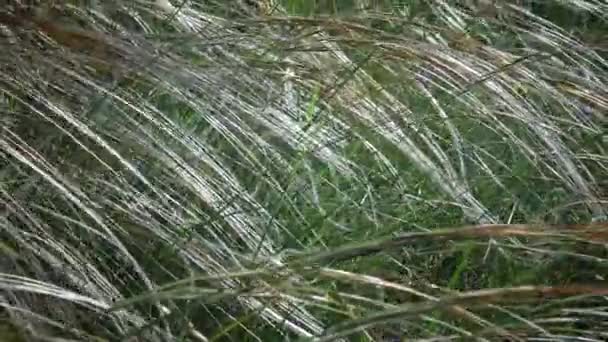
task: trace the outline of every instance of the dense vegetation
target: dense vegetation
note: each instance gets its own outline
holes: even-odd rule
[[[31,1],[13,0],[0,7],[0,340],[175,341],[280,341],[284,340],[423,341],[473,340],[488,341],[603,341],[608,339],[608,138],[607,134],[608,94],[608,3],[604,0],[501,1],[385,0],[239,0]]]

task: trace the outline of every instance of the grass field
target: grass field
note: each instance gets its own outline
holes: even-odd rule
[[[0,129],[0,341],[452,341],[605,341],[608,329],[608,183],[607,2],[602,0],[516,1],[279,0],[275,1],[72,1],[13,3],[0,10]]]

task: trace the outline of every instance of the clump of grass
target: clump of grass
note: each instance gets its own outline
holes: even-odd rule
[[[600,36],[606,29],[607,4],[597,1],[559,1],[548,9],[518,1],[490,2],[396,1],[113,1],[91,4],[76,1],[42,2],[15,1],[0,10],[1,41],[0,192],[3,213],[0,228],[0,328],[20,339],[141,340],[284,340],[299,338],[323,341],[346,339],[377,340],[530,340],[605,339],[606,321],[606,129],[608,64]]]

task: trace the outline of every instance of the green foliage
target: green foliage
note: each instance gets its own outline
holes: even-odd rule
[[[34,3],[0,9],[3,51],[0,55],[0,203],[0,338],[20,342],[23,331],[33,338],[112,341],[129,339],[218,341],[331,340],[373,341],[433,339],[526,340],[606,339],[606,247],[606,128],[608,71],[603,43],[608,6],[598,1],[523,2],[370,0],[192,1],[127,2],[114,0],[102,3],[58,2],[46,10]]]

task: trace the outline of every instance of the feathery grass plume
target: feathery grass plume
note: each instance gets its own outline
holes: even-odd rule
[[[31,1],[13,0],[0,9],[0,130],[0,196],[2,207],[0,230],[0,333],[13,339],[138,340],[285,340],[300,338],[327,341],[359,337],[364,340],[580,340],[599,341],[607,338],[606,235],[607,186],[606,115],[608,111],[606,43],[608,3],[599,0],[553,1],[544,4],[522,1],[357,1],[243,0]]]

